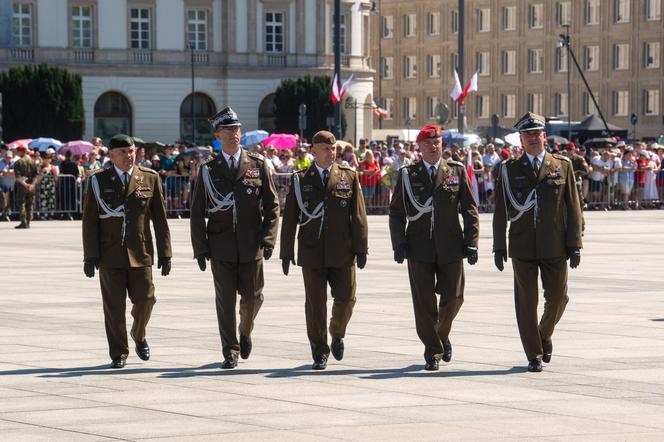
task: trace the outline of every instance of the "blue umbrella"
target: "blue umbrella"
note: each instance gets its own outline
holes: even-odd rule
[[[240,141],[240,145],[247,146],[260,143],[269,136],[268,132],[261,130],[255,130],[251,131],[242,134]]]
[[[31,149],[37,149],[41,152],[46,151],[50,146],[54,147],[56,151],[59,150],[62,145],[61,141],[51,138],[47,138],[41,137],[31,141],[27,146]]]
[[[221,145],[222,147],[220,140],[216,139],[212,141],[213,151],[216,152],[221,152]]]

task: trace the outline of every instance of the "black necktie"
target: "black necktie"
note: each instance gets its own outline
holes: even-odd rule
[[[124,197],[126,197],[128,188],[129,181],[129,177],[128,172],[124,172],[123,175],[123,191]]]
[[[429,172],[430,178],[432,183],[435,182],[436,174],[436,170],[435,166],[431,165],[430,168]]]
[[[533,160],[533,169],[536,176],[538,175],[539,171],[539,161],[537,157],[536,156]]]
[[[329,174],[329,172],[326,168],[323,172],[323,182],[324,186],[327,186]]]
[[[236,157],[232,156],[230,158],[230,168],[231,176],[235,177],[236,167],[235,162],[235,158]]]

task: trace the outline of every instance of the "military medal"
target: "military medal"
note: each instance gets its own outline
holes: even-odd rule
[[[247,194],[249,194],[249,195],[253,192],[251,188],[248,187],[246,190],[247,190]]]
[[[347,205],[347,201],[344,199],[343,198],[340,202],[340,206],[342,207],[346,207]]]
[[[251,168],[247,169],[244,176],[247,178],[257,178],[260,176],[260,172],[258,168]]]

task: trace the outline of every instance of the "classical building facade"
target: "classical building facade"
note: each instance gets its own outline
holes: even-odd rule
[[[637,136],[654,136],[664,132],[663,110],[664,106],[664,23],[662,19],[662,0],[466,0],[465,5],[465,73],[466,82],[475,71],[479,70],[479,93],[473,93],[466,102],[467,123],[469,127],[489,126],[493,114],[499,115],[501,126],[510,127],[524,112],[531,111],[567,120],[568,111],[575,122],[597,111],[560,39],[568,24],[571,46],[608,122],[631,129],[630,116],[634,112],[638,116]],[[373,124],[387,128],[404,128],[407,122],[416,127],[438,120],[438,102],[448,104],[452,118],[457,110],[449,95],[454,83],[454,67],[457,62],[459,17],[457,0],[422,0],[406,2],[398,0],[380,0],[376,2],[380,20],[375,21],[372,31],[379,43],[372,47],[377,73],[374,90],[380,104],[388,110],[390,116]],[[567,69],[571,69],[571,87],[568,96]],[[457,127],[454,119],[447,126]]]
[[[45,63],[62,66],[82,75],[87,138],[95,135],[106,137],[118,132],[125,132],[150,140],[172,141],[180,138],[191,139],[194,125],[198,134],[209,134],[210,128],[205,118],[228,104],[239,114],[245,130],[273,128],[272,95],[282,79],[311,75],[333,75],[333,2],[329,0],[0,0],[0,70],[19,65]],[[355,74],[348,93],[362,103],[372,103],[374,73],[368,55],[370,44],[371,1],[343,0],[342,5],[342,78]],[[345,111],[349,134],[371,136],[371,110]],[[192,65],[195,91],[192,117]]]

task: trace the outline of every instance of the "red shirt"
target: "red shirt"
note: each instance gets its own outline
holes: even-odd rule
[[[360,175],[360,184],[365,187],[372,187],[376,186],[380,178],[380,169],[377,161],[374,160],[372,164],[370,165],[365,161],[360,162],[360,170],[364,172],[377,171],[373,174],[364,174]]]

